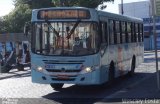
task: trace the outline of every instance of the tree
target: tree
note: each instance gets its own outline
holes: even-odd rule
[[[24,0],[15,0],[17,4],[24,2],[29,4],[30,5],[32,9],[39,8],[51,7],[66,6],[78,6],[85,7],[94,8],[98,7],[98,5],[103,3],[104,2],[110,2],[115,0],[26,0],[28,1]]]
[[[97,6],[105,2],[110,2],[115,0],[52,0],[52,3],[56,6],[79,6],[83,7],[94,8],[99,7]]]
[[[43,8],[52,7],[53,6],[51,0],[31,0],[33,1],[28,3],[30,4],[32,9]]]
[[[15,9],[7,15],[0,19],[0,24],[1,30],[0,28],[0,33],[13,32],[23,32],[23,29],[25,22],[30,21],[31,17],[31,9],[30,9],[28,4],[25,4],[22,2],[26,0],[14,0],[15,5]]]
[[[5,30],[5,26],[4,22],[5,24],[3,17],[1,17],[0,20],[0,31],[2,34]]]
[[[8,31],[13,32],[23,32],[23,28],[25,23],[26,22],[31,20],[31,9],[29,9],[28,5],[24,4],[22,5],[16,6],[16,7],[12,12],[11,14],[10,12],[10,14],[6,16],[6,22],[8,22],[8,28],[9,26],[8,30],[9,29]]]

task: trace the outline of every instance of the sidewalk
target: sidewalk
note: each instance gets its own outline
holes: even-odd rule
[[[29,68],[25,68],[27,69],[24,69],[24,71],[18,71],[18,69],[11,69],[9,73],[0,73],[0,80],[1,80],[14,77],[19,77],[30,76],[31,74],[31,70]]]

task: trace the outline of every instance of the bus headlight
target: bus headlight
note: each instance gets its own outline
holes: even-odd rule
[[[43,71],[43,67],[39,67],[41,66],[37,67],[38,72],[39,71]]]
[[[93,71],[93,67],[84,67],[81,72],[81,74],[89,73]]]
[[[92,70],[92,68],[90,67],[86,67],[85,70],[87,72],[91,72]]]
[[[36,70],[40,72],[41,72],[45,69],[43,67],[34,65],[32,63],[32,69]]]
[[[100,68],[99,65],[95,66],[97,65],[93,66],[87,66],[89,67],[82,66],[81,70],[83,70],[79,73],[82,74],[90,73]]]

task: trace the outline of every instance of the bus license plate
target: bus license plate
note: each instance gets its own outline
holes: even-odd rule
[[[57,78],[60,79],[69,79],[69,76],[65,75],[58,75]]]

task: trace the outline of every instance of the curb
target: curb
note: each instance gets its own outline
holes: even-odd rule
[[[0,80],[1,80],[14,77],[20,77],[27,74],[30,74],[32,72],[29,70],[26,70],[22,71],[14,71],[7,73],[0,73]]]

